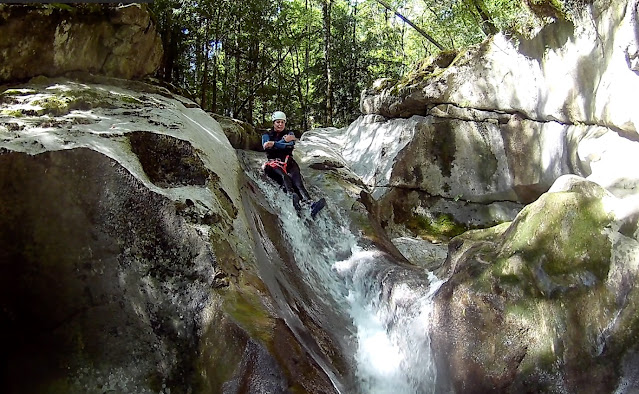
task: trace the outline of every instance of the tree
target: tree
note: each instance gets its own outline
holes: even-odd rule
[[[391,7],[389,4],[382,0],[375,0],[379,3],[390,11],[391,11],[427,39],[436,46],[440,51],[446,49],[440,44],[428,33],[416,25],[403,15]]]
[[[325,68],[326,90],[326,104],[325,121],[327,126],[333,126],[333,94],[331,60],[331,44],[332,40],[331,33],[331,15],[333,0],[323,0],[322,6],[323,18],[324,44],[324,60]]]
[[[271,125],[268,114],[277,109],[285,111],[289,116],[290,127],[304,130],[321,125],[345,126],[359,116],[359,93],[379,77],[400,78],[418,61],[445,48],[456,48],[477,43],[493,32],[524,25],[523,3],[510,0],[374,0],[247,0],[243,1],[215,0],[156,0],[150,6],[164,45],[165,55],[157,77],[178,86],[205,109],[224,115],[236,117],[259,126]]]
[[[497,33],[498,31],[490,15],[490,13],[484,1],[485,0],[466,0],[470,3],[477,13],[481,22],[480,26],[482,30],[487,35],[492,35]]]

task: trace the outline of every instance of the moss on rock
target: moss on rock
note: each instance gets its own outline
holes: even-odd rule
[[[447,240],[453,237],[461,234],[469,229],[465,226],[457,222],[448,214],[439,214],[437,217],[431,218],[420,215],[416,215],[410,218],[405,224],[408,229],[421,238],[437,241]]]
[[[584,286],[592,286],[605,280],[609,269],[611,249],[612,245],[608,237],[602,230],[612,221],[612,217],[604,210],[600,199],[573,192],[547,193],[534,204],[527,206],[520,214],[506,234],[497,257],[498,264],[495,272],[510,272],[525,276],[536,285],[541,294],[551,297],[555,291],[563,291]],[[516,268],[519,259],[525,263]]]
[[[444,333],[435,337],[434,341],[446,342],[453,339],[464,346],[458,350],[447,345],[440,345],[450,366],[439,364],[443,369],[450,368],[460,383],[472,381],[474,387],[497,387],[502,392],[516,392],[524,389],[537,392],[579,392],[585,380],[592,384],[592,392],[609,392],[619,379],[617,366],[626,349],[636,342],[639,323],[634,306],[639,292],[624,290],[625,304],[621,306],[609,273],[613,264],[613,245],[610,239],[610,228],[614,219],[604,208],[602,201],[606,191],[592,182],[582,181],[573,184],[564,191],[547,193],[521,211],[515,220],[490,229],[471,231],[454,238],[450,243],[446,270],[451,277],[442,288],[438,297],[446,300],[437,308],[446,323],[435,331]],[[463,337],[447,337],[450,330]]]
[[[85,89],[87,90],[78,90],[60,91],[52,95],[34,100],[30,102],[31,105],[42,108],[38,111],[38,115],[43,115],[47,114],[55,116],[63,116],[74,110],[88,110],[96,108],[118,108],[117,101],[109,97],[107,93],[101,93],[94,90]],[[141,104],[140,100],[135,99],[137,104]],[[124,103],[126,98],[127,96],[121,99]],[[134,100],[131,96],[129,100]]]
[[[5,110],[0,111],[0,114],[4,116],[8,116],[16,118],[19,118],[23,116],[23,112],[20,110],[9,110],[5,109]]]

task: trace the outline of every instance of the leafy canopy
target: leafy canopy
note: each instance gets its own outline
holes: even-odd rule
[[[521,0],[244,0],[155,0],[151,7],[164,44],[165,56],[158,77],[188,92],[206,110],[233,117],[264,127],[270,127],[270,114],[275,110],[284,110],[289,118],[289,125],[302,131],[319,126],[345,126],[359,116],[359,100],[361,92],[379,78],[398,79],[425,58],[437,54],[440,50],[433,40],[446,50],[454,50],[478,43],[491,34],[502,31],[518,34],[530,34],[541,22]],[[563,3],[558,0],[527,0],[542,18],[561,18]],[[547,9],[556,10],[548,16]],[[571,0],[570,4],[585,0]]]

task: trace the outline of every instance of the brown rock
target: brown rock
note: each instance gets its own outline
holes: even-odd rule
[[[67,73],[80,71],[127,79],[141,78],[154,72],[159,66],[163,51],[160,37],[156,31],[147,9],[139,5],[130,5],[118,7],[108,6],[83,6],[60,8],[12,5],[0,7],[0,53],[2,57],[0,68],[0,82],[17,81],[40,75],[52,77]]]

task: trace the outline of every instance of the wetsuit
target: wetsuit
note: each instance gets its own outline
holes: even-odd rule
[[[262,135],[262,145],[270,140],[275,142],[272,148],[265,149],[268,161],[264,164],[264,170],[266,174],[284,188],[288,194],[292,196],[296,209],[299,209],[299,200],[310,201],[310,197],[308,192],[303,185],[303,181],[299,166],[293,158],[293,152],[295,141],[285,142],[284,136],[288,134],[293,135],[293,133],[284,131],[278,133],[273,128],[269,132]]]

